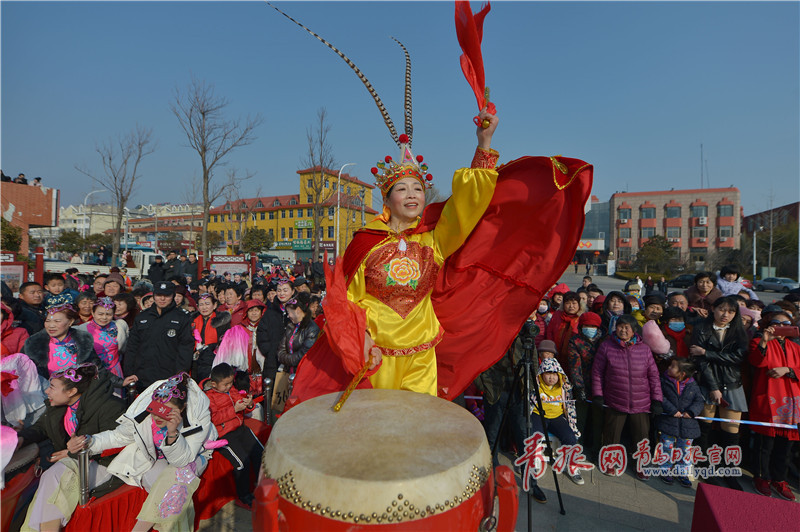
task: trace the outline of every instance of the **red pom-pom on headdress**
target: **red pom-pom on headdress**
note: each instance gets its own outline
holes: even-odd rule
[[[398,139],[401,144],[405,144],[409,142],[409,137],[405,134],[401,134]]]

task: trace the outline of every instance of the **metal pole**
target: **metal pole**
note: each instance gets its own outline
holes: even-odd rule
[[[756,243],[758,228],[756,227],[753,232],[753,255],[752,259],[753,269],[753,282],[755,282],[757,277],[756,262]]]
[[[339,257],[339,211],[340,207],[341,185],[341,174],[345,167],[349,166],[356,165],[356,163],[345,163],[340,169],[338,174],[337,183],[337,206],[336,210],[335,231],[335,240],[336,244],[335,246],[336,256]]]
[[[263,400],[264,404],[265,420],[267,424],[272,425],[272,396],[273,384],[272,379],[266,377],[263,381],[264,398]]]
[[[158,253],[158,226],[157,209],[154,213],[155,225],[154,242],[154,246],[153,248],[156,253]]]
[[[89,484],[89,453],[88,449],[84,449],[78,452],[79,480],[80,506],[85,506],[89,501],[89,495],[90,491]]]
[[[84,225],[83,230],[83,236],[85,239],[87,235],[86,220],[86,209],[88,198],[95,193],[104,192],[105,190],[102,189],[98,190],[94,190],[87,193],[84,199],[83,206]]]

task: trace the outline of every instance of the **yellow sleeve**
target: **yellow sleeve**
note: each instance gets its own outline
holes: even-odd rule
[[[464,168],[457,171],[454,175],[452,185],[452,195],[446,202],[436,226],[433,231],[435,245],[443,260],[456,251],[465,241],[483,215],[493,196],[498,174],[495,169],[475,168]]]

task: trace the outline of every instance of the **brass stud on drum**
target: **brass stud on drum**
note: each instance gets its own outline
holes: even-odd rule
[[[398,505],[398,501],[394,500],[396,501],[392,501],[392,506],[396,506]]]
[[[400,494],[398,494],[398,499],[401,500],[403,499],[403,497],[402,493]]]

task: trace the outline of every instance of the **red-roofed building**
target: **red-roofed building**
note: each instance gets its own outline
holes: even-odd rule
[[[741,235],[741,215],[740,192],[736,187],[725,188],[616,193],[611,196],[609,212],[612,233],[611,248],[618,262],[624,264],[634,262],[638,250],[654,235],[664,235],[671,243],[682,261],[703,263],[719,250],[738,249]]]

